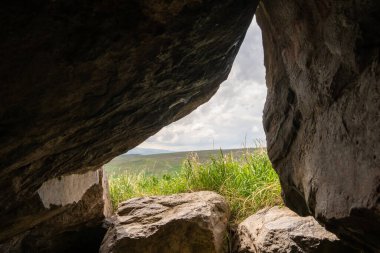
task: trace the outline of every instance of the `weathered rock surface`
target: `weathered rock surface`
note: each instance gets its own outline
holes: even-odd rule
[[[102,239],[106,232],[106,228],[103,228],[103,222],[105,218],[110,216],[112,211],[108,197],[107,182],[103,173],[102,169],[81,174],[75,174],[67,175],[44,182],[38,190],[36,195],[23,207],[15,211],[15,216],[20,218],[15,223],[13,219],[3,221],[3,226],[0,233],[0,252],[5,253],[10,252],[14,253],[33,252],[97,252],[100,246]]]
[[[229,209],[223,197],[213,192],[203,191],[199,192],[162,196],[135,198],[127,201],[120,204],[116,214],[113,218],[113,227],[109,229],[102,243],[100,253],[116,253],[120,252],[138,253],[142,252],[147,253],[218,253],[224,252],[225,241],[227,233],[226,231],[229,215]]]
[[[44,214],[46,205],[68,203],[66,197],[52,203],[45,191],[45,202],[41,202],[38,191],[44,183],[64,175],[95,170],[112,158],[135,146],[164,126],[184,116],[211,97],[228,74],[258,1],[253,0],[109,1],[40,0],[36,1],[5,1],[0,10],[0,135],[0,241],[11,240],[11,236],[25,234],[33,227],[38,227],[55,215],[50,209]],[[270,158],[280,176],[286,204],[300,214],[312,214],[342,238],[355,241],[364,250],[380,251],[380,122],[379,111],[380,105],[379,88],[380,2],[375,0],[349,0],[343,1],[321,0],[271,0],[262,2],[258,17],[263,33],[268,94],[264,115],[264,125]],[[57,213],[62,209],[52,206]]]
[[[44,182],[66,174],[81,173],[96,169],[114,157],[134,147],[166,125],[184,116],[209,99],[216,91],[222,81],[226,79],[236,54],[242,42],[258,2],[254,0],[201,0],[169,1],[153,0],[129,1],[119,0],[113,1],[42,0],[38,1],[5,1],[0,8],[0,124],[0,213],[1,241],[18,231],[22,232],[43,222],[35,210],[43,211],[46,207],[39,203],[38,190]]]
[[[344,244],[333,234],[327,231],[311,216],[305,217],[301,217],[286,207],[274,207],[261,210],[255,214],[249,217],[238,226],[236,248],[236,253],[271,253],[275,252],[282,253],[343,253],[356,252]]]
[[[280,177],[286,205],[303,215],[311,214],[342,238],[359,243],[361,248],[365,250],[380,251],[380,74],[379,56],[380,36],[380,2],[375,0],[343,1],[317,0],[308,1],[300,0],[269,0],[261,3],[257,13],[258,22],[262,29],[268,92],[264,113],[264,127],[266,132],[269,156]]]

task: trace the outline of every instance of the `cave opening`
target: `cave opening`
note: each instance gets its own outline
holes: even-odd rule
[[[269,160],[266,156],[266,146],[265,135],[262,123],[262,116],[266,97],[265,70],[261,31],[254,17],[248,29],[243,42],[237,54],[227,80],[223,82],[215,95],[206,103],[200,106],[187,116],[165,127],[135,148],[115,158],[103,166],[109,180],[111,197],[114,210],[124,200],[135,196],[146,195],[157,195],[177,192],[166,190],[159,191],[161,182],[169,181],[180,174],[193,163],[206,163],[211,160],[230,156],[234,159],[239,160],[254,153],[258,150],[265,154],[263,163],[269,171],[272,182],[276,182],[278,194],[279,190],[278,179],[271,167]],[[275,203],[282,202],[276,197]],[[214,188],[205,186],[201,189]],[[179,192],[187,191],[180,188]],[[230,162],[222,158],[223,162]]]

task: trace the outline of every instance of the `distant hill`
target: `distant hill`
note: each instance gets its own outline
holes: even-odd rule
[[[125,154],[123,155],[147,155],[156,154],[167,153],[171,153],[175,151],[173,151],[161,149],[142,148],[141,148],[135,148],[129,151]]]
[[[220,153],[227,154],[232,153],[235,158],[241,157],[248,149],[227,149],[223,150],[200,150],[196,151],[174,152],[167,153],[165,152],[153,154],[145,155],[141,153],[139,154],[130,154],[128,153],[115,158],[110,162],[104,166],[104,167],[108,175],[119,174],[127,171],[131,173],[139,173],[143,171],[147,174],[160,176],[164,174],[172,173],[178,170],[186,158],[192,153],[196,153],[202,162],[210,159],[210,157],[219,155]],[[250,148],[249,151],[253,151],[253,148]]]

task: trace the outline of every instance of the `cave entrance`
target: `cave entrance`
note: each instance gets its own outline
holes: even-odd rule
[[[173,178],[178,178],[177,172],[181,174],[180,182],[191,181],[183,175],[189,168],[193,169],[204,162],[210,162],[219,165],[224,163],[239,167],[238,160],[254,151],[254,148],[266,146],[264,130],[262,124],[262,115],[266,96],[265,73],[261,31],[254,18],[238,53],[228,79],[222,83],[217,93],[207,102],[185,117],[169,125],[137,147],[127,153],[115,158],[109,163],[104,166],[110,180],[111,195],[115,209],[120,201],[138,195],[159,195],[186,191],[186,187],[180,183],[173,183]],[[275,198],[274,202],[280,202],[280,188],[277,176],[272,168],[265,151],[261,156],[260,165],[250,164],[254,167],[264,167],[263,172],[269,174],[264,176],[267,183],[274,184]],[[215,190],[218,186],[209,184],[198,189]],[[230,153],[234,160],[219,157]],[[205,176],[202,180],[211,182],[215,180]],[[217,170],[209,169],[208,175]],[[250,178],[248,174],[242,176]]]

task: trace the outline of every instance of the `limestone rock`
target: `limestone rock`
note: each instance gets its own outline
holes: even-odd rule
[[[380,37],[380,0],[351,0],[341,1],[319,0],[271,0],[262,2],[257,12],[257,20],[262,29],[268,93],[264,111],[264,128],[266,132],[269,157],[280,177],[285,204],[302,215],[312,215],[341,238],[357,243],[359,248],[369,251],[380,251],[380,119],[379,115],[380,101],[380,70],[379,59]]]
[[[121,252],[138,253],[142,252],[147,253],[220,253],[224,251],[224,245],[227,233],[226,229],[229,216],[229,209],[223,197],[215,193],[211,192],[202,191],[192,193],[178,194],[167,196],[160,196],[139,198],[135,198],[121,203],[113,220],[114,225],[108,231],[102,243],[100,253],[117,253]]]
[[[170,123],[186,115],[206,101],[217,91],[219,84],[227,78],[234,59],[243,40],[257,5],[258,0],[183,0],[140,0],[136,1],[114,0],[95,1],[59,0],[17,1],[7,0],[1,3],[0,14],[0,188],[0,220],[1,234],[13,235],[13,228],[9,228],[10,224],[20,231],[41,222],[33,209],[45,208],[31,203],[39,203],[37,191],[45,181],[71,174],[81,174],[90,170],[95,170],[110,160],[134,147]],[[6,237],[1,235],[0,242]]]
[[[39,252],[37,253],[50,252],[97,252],[106,230],[103,226],[104,219],[111,216],[112,211],[108,195],[107,182],[103,173],[102,169],[81,174],[77,174],[65,175],[58,178],[51,179],[43,183],[32,200],[25,207],[18,209],[16,215],[20,216],[20,221],[16,223],[9,221],[2,228],[0,234],[0,252],[8,253]]]
[[[356,252],[343,244],[335,235],[327,231],[312,217],[301,217],[285,207],[272,207],[274,208],[264,209],[251,216],[246,219],[238,226],[236,252],[239,253],[271,253],[275,252],[282,253],[343,253]]]

